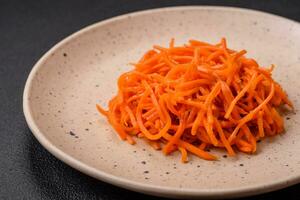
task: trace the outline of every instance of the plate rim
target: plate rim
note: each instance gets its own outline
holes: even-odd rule
[[[74,157],[66,153],[47,139],[38,127],[33,118],[29,102],[29,96],[32,85],[33,79],[37,71],[42,67],[44,62],[59,48],[82,34],[84,34],[100,26],[116,21],[123,20],[130,16],[135,17],[142,15],[167,11],[193,10],[209,10],[232,11],[266,16],[293,23],[299,27],[300,23],[294,20],[270,13],[246,8],[223,6],[215,6],[195,5],[193,6],[175,6],[149,9],[127,13],[97,22],[82,28],[61,40],[48,50],[33,66],[26,81],[23,93],[23,112],[27,123],[31,131],[35,137],[44,148],[61,161],[75,169],[81,172],[97,179],[116,186],[138,192],[152,195],[176,198],[183,197],[187,198],[204,197],[208,198],[227,197],[243,197],[272,191],[290,186],[300,182],[300,173],[296,176],[291,176],[262,184],[258,184],[250,186],[239,187],[223,189],[194,189],[163,186],[157,186],[136,181],[121,177],[99,170],[84,163],[78,160]]]

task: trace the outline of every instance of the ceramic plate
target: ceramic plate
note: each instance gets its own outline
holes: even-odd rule
[[[220,7],[175,7],[157,9],[127,14],[97,23],[75,33],[56,45],[39,60],[28,77],[24,93],[24,111],[28,125],[39,142],[54,155],[69,165],[89,175],[106,182],[131,190],[153,195],[180,198],[218,198],[244,196],[267,192],[288,186],[300,182],[300,143],[299,124],[300,118],[298,97],[300,93],[300,56],[300,27],[298,23],[278,16],[244,9]],[[217,161],[207,161],[191,156],[188,164],[181,164],[179,152],[165,157],[160,151],[156,151],[140,140],[132,146],[120,140],[105,118],[98,114],[95,107],[96,102],[106,107],[108,101],[116,92],[116,82],[118,75],[132,68],[128,63],[137,61],[145,51],[151,48],[153,44],[166,45],[173,36],[178,44],[182,44],[192,38],[217,44],[221,37],[227,37],[230,49],[248,49],[248,56],[256,58],[261,65],[265,66],[273,63],[277,66],[274,73],[274,78],[281,83],[295,105],[296,113],[285,117],[286,133],[280,136],[259,143],[256,155],[240,154],[233,158],[222,157],[227,152],[213,152],[221,158]]]

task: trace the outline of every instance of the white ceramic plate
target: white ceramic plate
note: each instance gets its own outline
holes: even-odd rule
[[[220,7],[172,7],[138,12],[117,17],[94,24],[70,36],[55,46],[37,62],[29,76],[25,87],[23,103],[26,120],[33,133],[40,143],[55,156],[71,166],[89,175],[109,183],[132,190],[153,195],[182,198],[204,197],[217,198],[244,196],[271,191],[300,182],[300,142],[299,125],[300,115],[297,111],[300,107],[298,100],[300,84],[299,78],[300,74],[300,27],[298,23],[274,15],[243,9]],[[216,43],[223,37],[227,38],[230,48],[248,50],[248,55],[257,59],[261,65],[268,65],[272,63],[276,65],[274,76],[288,93],[296,108],[296,114],[289,114],[290,120],[286,120],[286,134],[261,142],[255,155],[238,154],[236,158],[222,158],[223,152],[214,152],[221,157],[219,161],[210,162],[191,156],[189,164],[182,164],[178,153],[166,157],[159,151],[155,151],[139,139],[137,145],[132,146],[120,140],[117,135],[104,118],[98,114],[95,108],[96,102],[106,106],[106,102],[116,93],[116,79],[122,73],[130,69],[129,62],[137,61],[140,56],[154,44],[166,45],[173,36],[178,44],[182,44],[191,38]]]

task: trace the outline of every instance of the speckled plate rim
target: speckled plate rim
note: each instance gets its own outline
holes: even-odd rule
[[[164,187],[151,185],[119,177],[96,169],[80,161],[61,150],[47,139],[34,121],[28,99],[30,92],[34,76],[39,70],[52,53],[53,53],[62,46],[70,41],[87,32],[104,25],[112,22],[126,19],[126,17],[130,16],[134,17],[167,11],[177,11],[194,9],[197,10],[207,10],[230,11],[246,13],[254,15],[267,16],[275,18],[273,19],[283,20],[289,23],[293,23],[296,25],[300,25],[300,23],[283,17],[272,14],[259,11],[242,8],[215,6],[178,6],[176,7],[169,7],[153,9],[129,13],[108,19],[88,26],[76,32],[59,42],[40,58],[36,64],[33,67],[26,82],[23,95],[23,110],[27,124],[35,137],[48,151],[56,157],[70,166],[88,175],[108,183],[134,191],[152,195],[176,198],[194,198],[198,197],[207,198],[220,198],[241,197],[268,192],[287,187],[300,182],[300,174],[296,176],[287,177],[284,179],[276,180],[262,184],[258,184],[253,186],[227,189],[215,189],[211,190],[205,189],[192,189],[186,188]]]

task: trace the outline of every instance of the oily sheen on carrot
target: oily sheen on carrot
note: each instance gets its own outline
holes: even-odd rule
[[[217,44],[211,44],[193,39],[183,46],[175,46],[172,38],[169,47],[163,47],[156,45],[150,50],[134,65],[134,69],[121,75],[118,80],[118,94],[109,101],[108,111],[97,105],[98,111],[107,118],[109,122],[119,135],[121,139],[126,140],[131,144],[135,143],[134,136],[145,139],[155,150],[161,150],[166,155],[170,154],[175,151],[179,151],[182,156],[182,162],[188,162],[188,152],[207,160],[214,160],[218,158],[206,150],[213,147],[226,149],[229,156],[234,156],[237,150],[247,153],[254,153],[257,148],[257,141],[269,136],[277,135],[283,132],[284,128],[283,119],[277,108],[287,106],[292,109],[292,104],[279,84],[272,79],[273,64],[270,68],[263,68],[253,59],[245,57],[246,51],[235,51],[228,48],[224,38]]]

